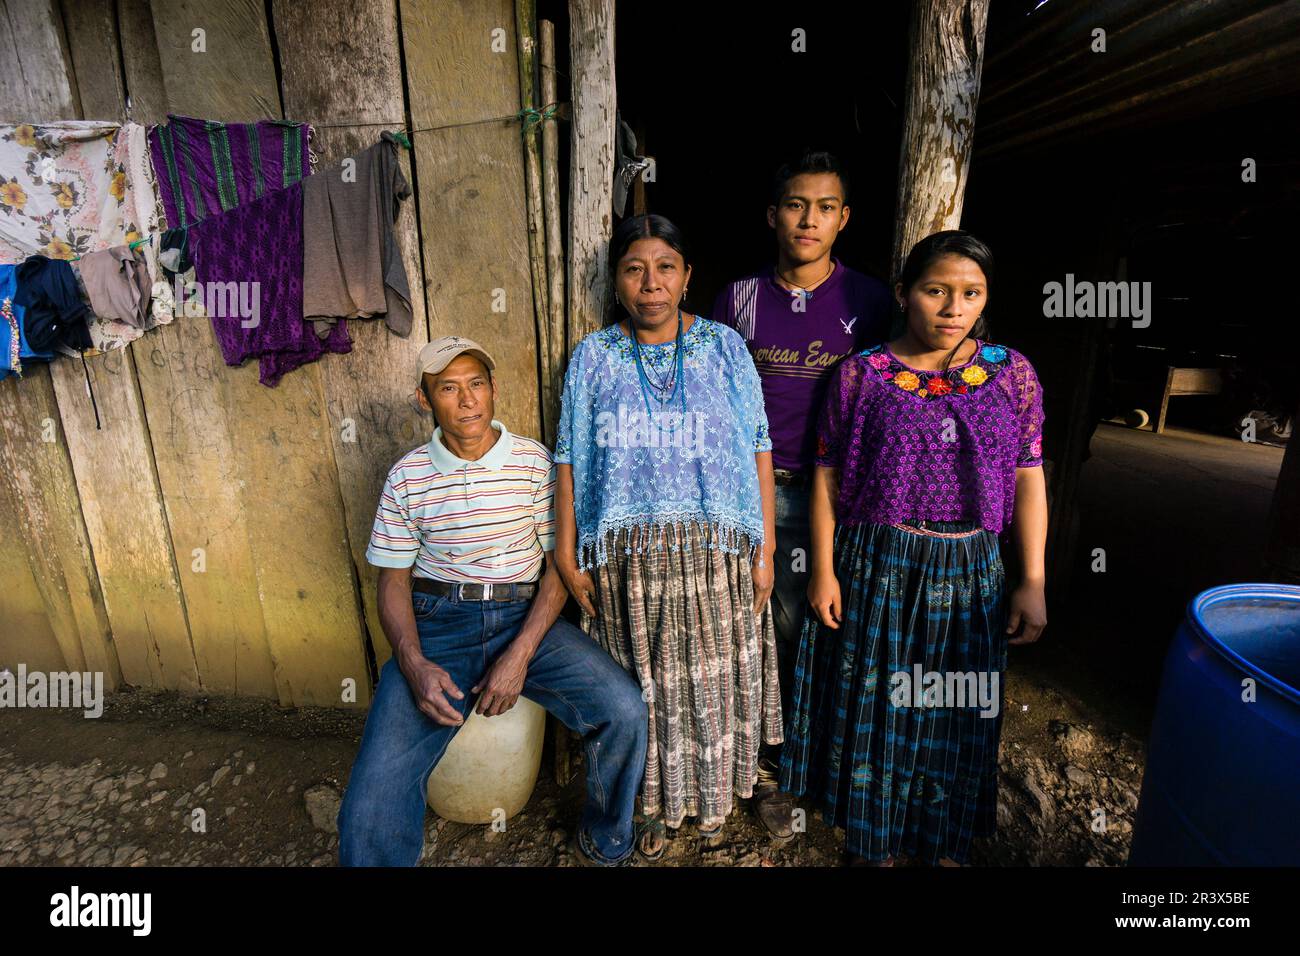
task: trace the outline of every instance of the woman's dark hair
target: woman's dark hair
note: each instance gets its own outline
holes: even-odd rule
[[[655,214],[639,214],[622,221],[613,231],[608,245],[609,291],[605,320],[607,326],[622,319],[621,307],[617,295],[617,265],[634,242],[648,238],[659,238],[681,255],[685,264],[689,265],[689,258],[685,239],[680,229],[666,217]]]
[[[994,260],[992,251],[984,242],[964,230],[947,230],[934,233],[917,242],[909,252],[898,279],[905,295],[935,261],[943,256],[956,256],[972,260],[979,266],[985,277],[986,285],[990,295],[994,281]],[[945,360],[944,367],[945,371],[967,338],[987,339],[989,325],[982,313],[964,338],[956,344]]]
[[[794,177],[805,174],[831,173],[837,176],[841,182],[843,193],[843,204],[848,206],[850,185],[848,177],[839,158],[830,152],[806,149],[798,157],[782,165],[773,176],[770,205],[779,205],[784,195],[789,182]]]

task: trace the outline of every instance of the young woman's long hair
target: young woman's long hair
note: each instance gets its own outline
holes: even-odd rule
[[[992,250],[982,241],[964,230],[947,230],[934,233],[917,242],[909,252],[898,280],[906,296],[934,261],[944,256],[958,256],[970,259],[978,265],[984,274],[986,282],[986,308],[991,296],[994,279],[994,260]],[[957,343],[946,357],[943,367],[945,372],[966,340],[971,337],[987,341],[988,323],[983,312],[962,340]]]
[[[685,266],[689,264],[686,241],[680,229],[666,217],[655,214],[641,214],[626,219],[615,228],[609,242],[608,262],[609,274],[608,296],[604,324],[611,325],[624,318],[624,311],[617,297],[616,271],[618,263],[635,241],[647,238],[659,238],[681,255]]]

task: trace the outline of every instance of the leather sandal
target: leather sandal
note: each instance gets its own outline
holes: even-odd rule
[[[666,851],[667,837],[666,826],[662,817],[654,817],[645,820],[637,826],[635,848],[638,855],[647,862],[656,862],[662,858]],[[658,850],[653,852],[646,852],[645,845],[647,837],[658,841]]]

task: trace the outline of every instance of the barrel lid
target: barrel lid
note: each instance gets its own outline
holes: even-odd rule
[[[1203,641],[1231,663],[1294,702],[1300,702],[1300,586],[1270,583],[1245,583],[1220,586],[1206,590],[1191,600],[1188,607],[1188,619]]]

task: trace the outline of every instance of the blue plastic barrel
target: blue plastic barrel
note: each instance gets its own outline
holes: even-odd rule
[[[1300,864],[1300,682],[1300,587],[1274,584],[1238,584],[1209,589],[1192,600],[1166,657],[1129,862],[1139,866],[1276,866]],[[1242,700],[1253,683],[1254,702]]]

